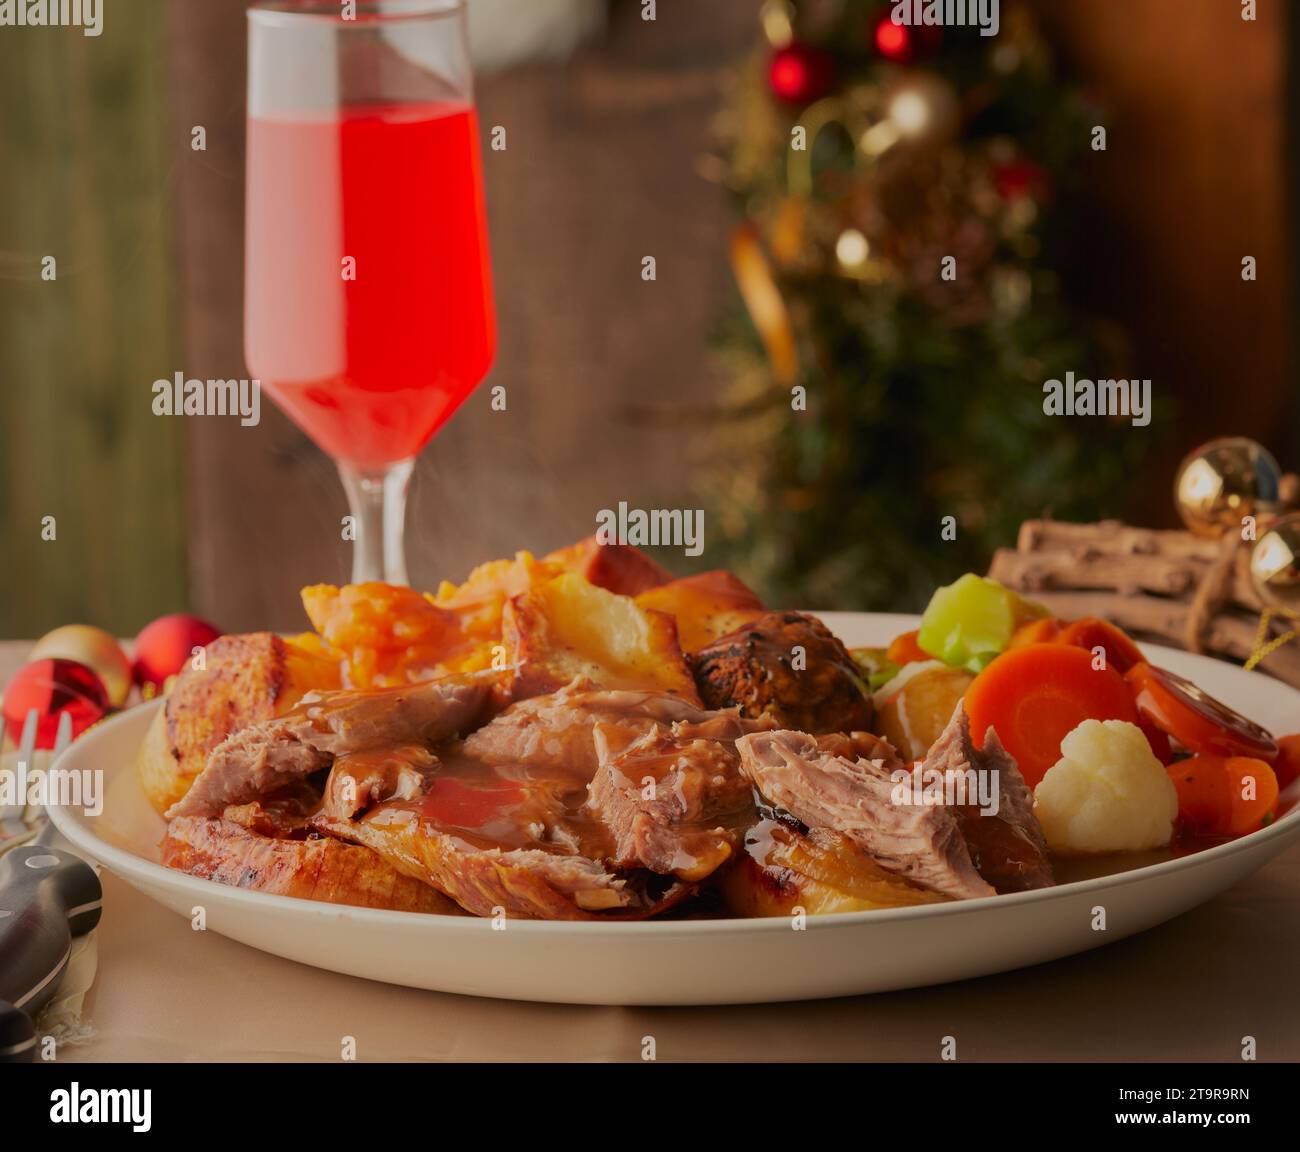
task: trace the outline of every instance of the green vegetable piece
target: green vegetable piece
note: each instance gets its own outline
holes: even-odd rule
[[[900,670],[900,666],[888,659],[886,648],[854,648],[849,653],[866,678],[872,692],[877,690],[896,676]]]
[[[952,584],[936,590],[923,616],[917,643],[926,652],[948,664],[978,673],[997,655],[1006,649],[1026,605],[1015,593],[997,582],[967,573]]]

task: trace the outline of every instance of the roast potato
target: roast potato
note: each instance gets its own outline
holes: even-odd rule
[[[143,790],[155,809],[161,814],[184,796],[214,747],[230,733],[289,711],[307,691],[339,688],[339,668],[335,662],[270,632],[222,636],[206,647],[204,668],[187,667],[179,676],[149,729],[137,759],[137,771]]]
[[[720,890],[730,912],[743,917],[791,916],[798,907],[808,914],[848,912],[943,902],[949,898],[886,872],[841,834],[826,828],[800,829],[782,819],[766,818],[748,833],[744,849],[721,881]]]
[[[813,734],[870,730],[873,706],[862,675],[842,643],[816,617],[794,612],[771,612],[720,638],[691,658],[699,694],[708,708],[738,707],[744,716],[756,718],[765,713],[781,726]]]
[[[328,837],[283,838],[262,834],[224,818],[179,817],[170,822],[161,846],[161,860],[165,866],[222,884],[274,894],[346,905],[448,915],[464,915],[461,907],[438,890],[395,869],[391,864],[366,848]]]
[[[596,586],[621,595],[634,596],[670,581],[671,574],[639,549],[630,545],[602,544],[593,536],[544,556],[543,563],[559,565],[564,570],[574,572]]]
[[[720,637],[740,628],[763,614],[766,610],[758,596],[729,571],[715,570],[673,581],[642,593],[635,598],[642,607],[664,611],[675,618],[680,646],[687,654],[696,653]]]
[[[639,688],[676,694],[697,704],[699,700],[691,674],[679,646],[674,621],[664,613],[640,607],[634,600],[597,587],[570,571],[508,602],[503,620],[503,642],[514,673],[510,693],[516,700],[555,691],[581,675],[599,687]]]
[[[937,663],[923,665],[909,665],[895,682],[900,685],[894,690],[887,683],[877,695],[876,731],[890,742],[904,760],[910,762],[923,759],[951,720],[955,707],[975,678],[968,670]]]

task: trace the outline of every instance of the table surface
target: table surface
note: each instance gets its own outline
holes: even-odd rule
[[[202,932],[105,872],[105,910],[98,937],[99,971],[85,1013],[94,1034],[84,1043],[63,1046],[64,1061],[338,1060],[346,1037],[353,1037],[358,1060],[641,1060],[643,1037],[653,1036],[658,1060],[936,1060],[944,1037],[953,1036],[959,1060],[1236,1061],[1243,1036],[1254,1036],[1260,1061],[1300,1060],[1300,984],[1291,975],[1300,949],[1300,849],[1299,845],[1220,897],[1158,928],[1083,955],[1016,972],[938,987],[833,1001],[711,1008],[617,1008],[544,1005],[470,998],[390,986],[320,970],[262,953],[211,932]],[[0,684],[22,662],[27,645],[0,642]]]

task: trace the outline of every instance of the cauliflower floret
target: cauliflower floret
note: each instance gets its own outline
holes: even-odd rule
[[[1035,812],[1050,848],[1061,855],[1145,850],[1169,844],[1179,804],[1175,787],[1140,729],[1129,722],[1085,720],[1062,740],[1062,758],[1046,773],[1035,792]]]

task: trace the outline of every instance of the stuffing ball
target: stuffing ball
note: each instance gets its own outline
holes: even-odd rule
[[[1128,722],[1085,720],[1062,740],[1062,758],[1049,769],[1035,791],[1035,812],[1051,850],[1064,855],[1148,850],[1169,844],[1179,806],[1176,790],[1163,764],[1153,755],[1147,738],[1138,727]]]
[[[872,720],[872,702],[865,682],[844,645],[816,617],[794,612],[771,612],[722,637],[692,657],[693,672],[702,699],[708,708],[739,707],[743,716],[755,718],[765,713],[781,726],[813,734],[867,730]]]

